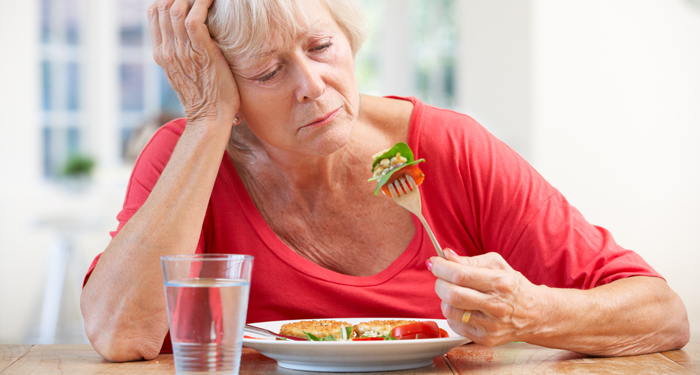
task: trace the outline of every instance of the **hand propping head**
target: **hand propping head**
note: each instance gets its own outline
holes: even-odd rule
[[[240,100],[237,86],[229,65],[215,42],[210,36],[206,23],[207,13],[214,0],[195,0],[190,8],[190,0],[156,0],[148,9],[149,27],[153,43],[153,55],[155,60],[164,70],[185,109],[189,123],[196,123],[200,121],[215,121],[222,124],[232,124],[240,106]]]

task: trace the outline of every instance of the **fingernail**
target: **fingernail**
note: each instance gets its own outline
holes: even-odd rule
[[[456,258],[460,257],[459,256],[454,250],[450,249],[449,250],[449,251],[451,254],[452,255]]]
[[[433,264],[432,263],[430,260],[431,259],[427,259],[425,263],[427,268],[427,269],[431,271],[432,269]]]

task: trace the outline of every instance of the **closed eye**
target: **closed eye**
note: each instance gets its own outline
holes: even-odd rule
[[[332,42],[330,41],[324,44],[319,46],[313,47],[313,50],[319,51],[329,47],[332,45]]]
[[[258,81],[265,82],[271,79],[276,75],[279,70],[279,68],[276,69],[270,73],[258,79],[260,80]]]

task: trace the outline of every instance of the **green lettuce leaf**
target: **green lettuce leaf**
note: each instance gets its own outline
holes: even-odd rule
[[[329,335],[323,338],[320,338],[313,334],[305,331],[301,331],[306,335],[308,341],[339,341],[333,336],[335,335]],[[347,337],[350,338],[352,334],[353,330],[353,326],[345,326],[346,334],[347,332]],[[343,338],[342,331],[341,330],[339,338]]]
[[[399,142],[390,149],[380,156],[373,161],[371,172],[372,171],[373,173],[376,166],[380,160],[387,158],[391,159],[393,157],[398,153],[402,153],[400,155],[407,159],[406,163],[410,163],[414,161],[414,156],[412,151],[408,145],[403,142]]]
[[[349,340],[352,336],[353,330],[353,327],[351,326],[345,326],[346,334],[346,336]],[[342,338],[342,333],[341,336]]]
[[[306,336],[308,341],[320,341],[322,340],[318,337],[308,332],[302,331]]]
[[[313,334],[308,332],[302,331],[306,336],[308,341],[336,341],[335,337],[333,335],[329,335],[323,338],[320,338]]]

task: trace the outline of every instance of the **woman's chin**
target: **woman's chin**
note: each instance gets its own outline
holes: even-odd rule
[[[301,134],[300,143],[300,151],[311,155],[320,156],[325,156],[333,154],[347,145],[351,138],[352,132],[352,125],[346,122],[336,124],[332,123],[327,125],[320,129],[314,129],[306,134]]]

